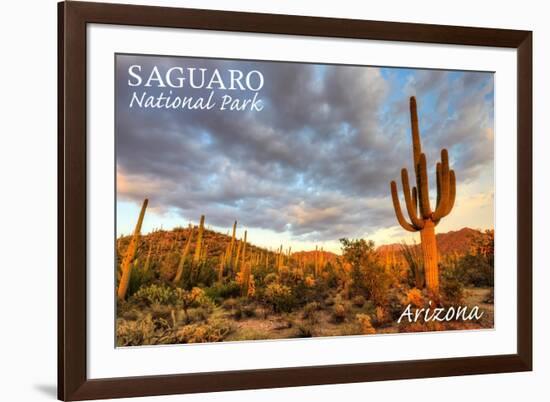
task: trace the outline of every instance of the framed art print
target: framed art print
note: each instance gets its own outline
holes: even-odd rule
[[[72,400],[292,386],[532,370],[531,265],[531,151],[532,75],[531,32],[519,31],[107,4],[59,2],[59,399]]]

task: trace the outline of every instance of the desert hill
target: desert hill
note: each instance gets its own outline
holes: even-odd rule
[[[141,236],[137,256],[144,256],[150,253],[152,259],[157,259],[174,252],[181,253],[185,245],[191,229],[179,227],[172,230],[157,230]],[[463,255],[469,251],[473,239],[482,233],[478,230],[465,227],[459,230],[436,234],[440,257],[456,254]],[[210,257],[217,258],[224,254],[231,241],[231,234],[229,230],[226,234],[204,228],[203,243],[204,252]],[[327,262],[334,263],[340,257],[336,254],[328,251],[317,250],[291,252],[292,257],[307,263],[313,263],[316,257]],[[275,258],[279,250],[270,250],[256,246],[253,238],[247,237],[247,252],[259,259],[269,254],[269,258]],[[401,243],[382,245],[377,248],[378,253],[385,259],[389,256],[401,258]],[[119,251],[125,250],[130,240],[131,236],[125,236],[117,239],[117,247]],[[198,227],[194,225],[190,251],[194,250],[198,231]],[[235,241],[243,240],[240,235],[243,230],[238,230],[238,235]],[[283,247],[282,254],[288,255],[288,250]]]
[[[459,230],[436,234],[436,240],[440,257],[454,254],[463,255],[467,253],[470,249],[473,239],[477,236],[482,235],[481,231],[465,227]],[[402,246],[400,243],[392,243],[394,244],[383,245],[377,248],[377,251],[383,256],[390,254],[399,254]]]

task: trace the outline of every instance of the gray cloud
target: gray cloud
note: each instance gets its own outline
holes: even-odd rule
[[[236,218],[245,226],[290,232],[297,238],[305,240],[329,240],[344,236],[358,236],[395,223],[389,192],[389,181],[398,178],[401,167],[410,166],[410,134],[407,96],[415,94],[421,103],[420,116],[424,147],[433,165],[441,147],[449,148],[459,180],[474,180],[481,168],[492,161],[492,142],[482,131],[492,127],[492,103],[486,99],[492,90],[492,81],[487,74],[420,70],[412,71],[406,79],[383,74],[382,69],[350,66],[319,66],[307,64],[133,56],[117,56],[117,112],[116,123],[117,167],[127,186],[119,186],[118,198],[139,201],[148,196],[156,208],[179,211],[183,219],[194,218],[202,213],[206,214],[210,224],[226,227]],[[243,112],[128,109],[131,90],[127,85],[127,67],[135,63],[141,64],[145,70],[155,65],[167,68],[175,66],[227,69],[260,70],[266,79],[260,95],[266,107],[260,112]],[[195,90],[182,95],[207,96],[208,90]],[[230,92],[241,99],[249,94]],[[158,94],[160,89],[149,89],[149,94]],[[371,202],[382,199],[386,202]]]

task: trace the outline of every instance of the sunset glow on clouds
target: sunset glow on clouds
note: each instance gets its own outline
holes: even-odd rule
[[[399,179],[401,168],[406,167],[412,175],[412,156],[408,96],[417,96],[422,144],[428,159],[430,186],[435,201],[435,165],[441,148],[447,148],[457,177],[457,199],[453,211],[436,229],[443,232],[468,227],[493,228],[493,94],[493,73],[241,61],[117,55],[117,233],[129,234],[132,230],[143,198],[150,199],[143,232],[162,226],[166,229],[197,222],[201,214],[206,215],[206,225],[225,233],[236,219],[241,230],[248,229],[250,242],[264,247],[292,246],[293,250],[314,249],[316,244],[337,253],[339,237],[367,237],[380,244],[412,237],[398,226],[393,210],[389,187],[390,181]],[[127,86],[129,66],[137,63],[143,66],[180,66],[226,70],[234,68],[261,71],[265,79],[265,86],[258,92],[264,106],[262,111],[235,112],[216,110],[152,110],[127,107],[133,89]],[[206,89],[185,93],[194,96],[209,96]],[[160,92],[160,88],[149,88],[151,94]],[[239,97],[249,96],[245,91]]]

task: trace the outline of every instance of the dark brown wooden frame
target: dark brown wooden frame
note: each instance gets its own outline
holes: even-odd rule
[[[532,32],[526,31],[387,22],[217,11],[77,2],[58,3],[58,399],[75,400],[281,387],[492,373],[532,371]],[[180,28],[364,39],[500,47],[517,49],[517,150],[518,166],[517,221],[518,255],[517,278],[518,321],[516,354],[459,358],[255,370],[105,379],[88,379],[86,371],[86,254],[87,179],[86,175],[86,26],[91,23]]]

